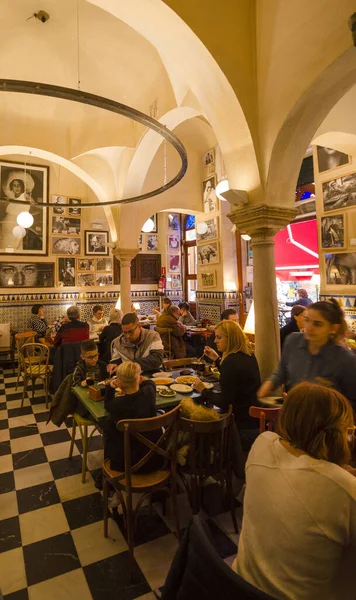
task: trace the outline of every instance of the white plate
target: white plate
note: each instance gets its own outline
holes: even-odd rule
[[[156,388],[156,390],[160,392],[161,390],[165,389],[165,390],[169,389],[169,387],[165,385],[157,385]]]
[[[173,393],[169,395],[164,394],[160,392],[159,391],[159,396],[166,398],[173,398],[176,394],[176,392]]]
[[[165,372],[161,371],[163,372],[157,372],[152,375],[153,378],[158,377],[170,377],[172,376],[172,372],[168,372],[164,371]]]
[[[189,393],[193,391],[192,387],[188,385],[180,384],[173,384],[169,387],[175,391],[181,393]]]

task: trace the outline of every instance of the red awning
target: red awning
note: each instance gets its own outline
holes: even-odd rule
[[[319,259],[318,248],[317,221],[314,219],[307,221],[299,222],[290,224],[286,229],[280,231],[275,237],[275,247],[276,275],[283,279],[298,279],[299,277],[295,273],[300,272],[300,277],[305,278],[311,277],[312,273],[319,273]]]

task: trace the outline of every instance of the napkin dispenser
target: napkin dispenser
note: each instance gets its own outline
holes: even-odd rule
[[[97,384],[88,387],[89,393],[89,397],[94,401],[99,401],[103,400],[105,393],[105,387],[103,387]]]

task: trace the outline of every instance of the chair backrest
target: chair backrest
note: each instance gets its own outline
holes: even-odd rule
[[[220,420],[210,421],[197,421],[185,418],[181,418],[180,425],[180,430],[189,434],[189,446],[188,463],[184,470],[194,477],[204,478],[224,472],[231,457],[231,434],[230,427],[234,417],[232,411],[232,406],[230,405],[227,413],[221,416]]]
[[[60,345],[56,350],[53,360],[53,373],[51,383],[51,393],[55,393],[60,386],[62,382],[68,374],[73,373],[76,365],[80,359],[81,349],[81,342],[69,342]]]
[[[10,339],[10,323],[3,323],[5,324],[0,324],[0,349],[9,348],[11,344]]]
[[[25,344],[34,342],[36,336],[36,332],[32,331],[26,331],[28,332],[18,333],[15,336],[16,350],[19,356],[21,347]]]
[[[131,487],[131,476],[145,465],[154,455],[158,455],[170,462],[172,472],[176,472],[176,459],[178,434],[181,409],[179,405],[172,410],[162,415],[145,419],[132,419],[122,420],[117,423],[117,429],[124,432],[125,475],[126,485]],[[134,465],[131,464],[131,458],[130,437],[134,438],[147,447],[147,453]],[[157,442],[153,442],[143,434],[161,430],[162,434]]]
[[[195,360],[196,363],[197,359],[195,358],[181,358],[183,359],[178,359],[164,360],[163,363],[163,367],[167,370],[173,370],[182,367],[186,366],[190,366]]]
[[[49,355],[49,348],[43,344],[35,343],[27,343],[22,346],[20,350],[19,357],[23,367],[28,373],[32,377],[36,376],[40,374],[45,375],[48,369]]]
[[[171,565],[161,596],[161,600],[180,600],[184,598],[204,598],[204,600],[214,600],[218,598],[242,600],[277,600],[248,583],[230,568],[219,555],[214,544],[212,533],[207,522],[199,515],[195,515],[186,531]]]
[[[249,409],[249,416],[259,419],[260,433],[263,433],[266,429],[266,421],[268,430],[274,430],[277,424],[276,422],[279,416],[282,407],[269,408],[252,406]]]

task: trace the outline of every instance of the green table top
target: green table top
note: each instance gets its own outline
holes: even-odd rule
[[[104,406],[104,401],[94,401],[89,396],[88,390],[86,387],[77,386],[73,387],[73,391],[78,398],[86,408],[91,415],[97,422],[109,415]],[[172,398],[167,398],[160,396],[157,392],[156,397],[156,408],[159,409],[173,408],[179,404],[183,398],[189,397],[194,398],[200,395],[196,391],[188,394],[182,394],[178,393]],[[173,377],[179,376],[179,370],[177,373],[173,373]]]

